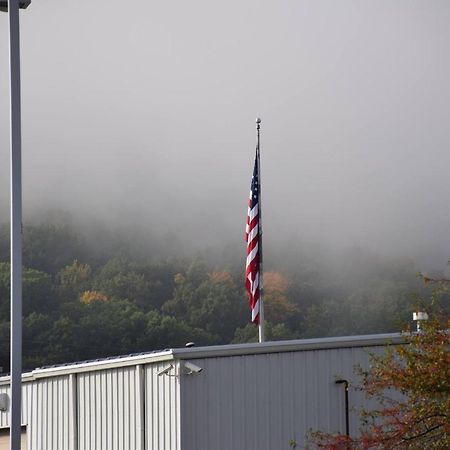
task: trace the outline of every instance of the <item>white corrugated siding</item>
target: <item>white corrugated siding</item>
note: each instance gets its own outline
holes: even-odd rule
[[[158,371],[170,364],[166,362],[147,365],[143,367],[139,365],[130,367],[83,373],[78,374],[78,410],[79,450],[143,450],[146,441],[145,450],[180,450],[179,387],[179,377],[166,375],[158,376]],[[176,367],[169,374],[175,375]]]
[[[141,365],[71,374],[65,376],[42,378],[23,384],[23,396],[22,423],[27,426],[28,450],[145,450],[180,450],[179,389],[179,378],[174,376],[157,376],[157,372],[168,363],[160,363],[146,366]],[[0,412],[0,427],[9,427],[9,412]],[[9,393],[9,385],[1,385],[0,393]],[[175,375],[176,367],[171,373]],[[144,448],[144,438],[147,443]],[[179,364],[171,362],[175,366]]]
[[[310,429],[345,432],[344,386],[334,384],[337,378],[356,380],[353,370],[356,363],[368,365],[368,353],[361,348],[338,349],[198,359],[191,361],[203,368],[202,372],[182,377],[181,402],[181,450],[276,450],[289,449],[289,440],[293,439],[300,445],[305,445],[305,435]],[[363,404],[365,400],[362,393],[350,390],[349,397],[350,407]],[[358,413],[350,410],[350,433],[357,431]],[[371,352],[376,352],[378,348],[372,348]]]
[[[158,376],[157,373],[169,364],[167,363],[152,364],[145,367],[145,385],[146,399],[145,422],[147,450],[180,450],[180,388],[179,377],[174,375],[178,373],[178,363],[172,362],[175,367],[166,375]]]
[[[63,377],[46,378],[36,381],[24,383],[22,390],[22,424],[26,426],[26,430],[29,450],[75,450],[73,443],[73,430],[71,423],[73,405],[70,398],[69,376]],[[0,427],[9,427],[9,412],[0,412]],[[5,385],[0,387],[0,392],[9,394],[9,386]]]
[[[138,395],[137,366],[83,373],[77,375],[78,385],[78,430],[79,450],[139,450],[141,446],[141,441],[138,429],[140,425]]]
[[[73,444],[73,431],[70,425],[71,417],[73,417],[73,405],[70,397],[71,389],[69,385],[70,376],[41,379],[28,384],[31,386],[31,396],[28,431],[32,450],[54,450],[58,449],[65,450],[74,450]]]

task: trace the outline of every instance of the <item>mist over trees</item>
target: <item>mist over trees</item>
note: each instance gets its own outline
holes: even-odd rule
[[[255,139],[254,116],[261,115],[265,280],[268,338],[275,339],[396,331],[409,319],[418,285],[415,272],[443,265],[450,255],[448,200],[450,65],[448,48],[450,12],[449,2],[391,1],[366,2],[355,7],[355,2],[280,1],[214,2],[142,2],[139,15],[117,0],[44,3],[26,12],[21,40],[23,57],[22,78],[24,242],[25,367],[180,345],[188,341],[206,344],[256,340],[256,329],[251,325],[243,285],[244,256],[243,227]],[[9,289],[8,226],[0,226],[0,365],[8,369]],[[0,66],[0,215],[8,217],[8,69]],[[47,208],[69,208],[77,220],[49,214]],[[7,40],[0,40],[0,59],[7,61]]]
[[[175,236],[153,236],[130,229],[113,230],[105,225],[81,226],[61,217],[57,220],[27,223],[24,228],[23,276],[24,314],[24,369],[31,369],[45,365],[181,346],[190,341],[203,345],[257,341],[257,329],[249,323],[249,311],[243,282],[245,249],[244,244],[236,250],[225,245],[194,252],[177,252],[179,238]],[[305,248],[290,246],[268,255],[265,262],[265,297],[267,328],[267,338],[271,340],[375,333],[399,331],[410,319],[415,300],[414,294],[424,289],[416,277],[417,269],[412,261],[404,259],[384,259],[366,250],[354,248],[332,256],[315,247]],[[9,366],[9,299],[10,277],[8,224],[0,225],[0,364],[6,372]]]

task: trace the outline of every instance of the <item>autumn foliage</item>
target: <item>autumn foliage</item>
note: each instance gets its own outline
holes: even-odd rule
[[[115,232],[109,225],[72,223],[66,216],[51,216],[46,223],[25,224],[23,246],[23,366],[26,371],[45,365],[182,346],[193,340],[199,346],[258,341],[258,329],[250,321],[250,313],[244,286],[245,248],[239,241],[239,250],[219,240],[207,251],[192,255],[181,241],[169,236],[165,239],[154,236],[147,228],[142,234],[131,228],[118,227]],[[324,250],[293,243],[287,248],[273,249],[273,256],[267,255],[263,283],[266,340],[278,340],[393,332],[409,318],[410,292],[417,289],[416,266],[409,260],[381,259],[375,254],[350,250],[339,256],[339,264],[335,264]],[[10,303],[9,224],[0,224],[0,364],[7,373],[10,360]]]
[[[89,291],[89,290],[83,292],[80,297],[80,302],[84,304],[89,304],[96,301],[102,302],[106,302],[108,300],[107,296],[106,296],[100,292],[96,291]]]
[[[405,345],[401,345],[388,347],[384,354],[371,357],[371,367],[368,371],[359,370],[362,380],[361,388],[367,396],[378,400],[379,408],[371,411],[363,411],[361,417],[363,426],[359,437],[350,437],[343,435],[330,435],[322,433],[314,433],[313,438],[316,448],[332,450],[363,449],[450,449],[450,317],[439,320],[432,320],[424,324],[421,333],[405,333]]]
[[[279,272],[269,271],[264,274],[264,297],[266,314],[273,322],[283,322],[291,315],[296,313],[297,309],[295,305],[291,303],[288,297],[288,293],[289,281],[286,276]]]

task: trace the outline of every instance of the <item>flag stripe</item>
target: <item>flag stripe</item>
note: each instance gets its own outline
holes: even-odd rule
[[[255,237],[259,237],[259,227],[257,223],[249,233],[248,235],[247,242],[251,242],[253,241]]]
[[[256,152],[254,167],[248,204],[247,221],[245,231],[245,239],[247,243],[247,252],[245,276],[246,277],[245,284],[251,310],[251,319],[254,324],[259,325],[260,298],[259,275],[260,269],[260,263],[259,244],[260,240],[259,213],[259,196],[258,161],[258,152]]]

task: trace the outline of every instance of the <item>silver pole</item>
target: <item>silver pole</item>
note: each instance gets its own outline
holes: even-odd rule
[[[259,251],[260,264],[259,271],[259,281],[260,293],[259,300],[260,304],[259,311],[259,342],[261,343],[265,341],[264,324],[264,313],[263,290],[263,256],[262,233],[263,233],[262,224],[261,189],[261,176],[260,153],[260,127],[261,119],[257,117],[256,121],[257,137],[257,154],[258,170],[259,206],[258,204],[259,212],[259,243],[258,241]]]
[[[10,165],[11,201],[11,398],[10,433],[10,450],[19,450],[21,446],[21,384],[22,362],[22,194],[21,171],[21,112],[20,89],[20,45],[19,22],[19,0],[9,0],[8,10],[9,16],[10,81],[10,146],[11,156]]]

